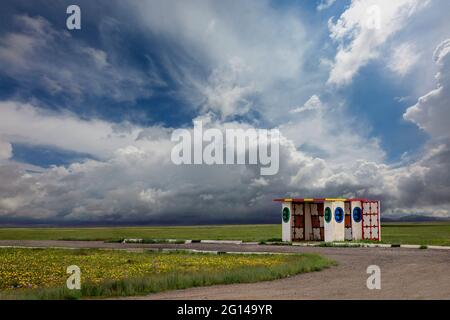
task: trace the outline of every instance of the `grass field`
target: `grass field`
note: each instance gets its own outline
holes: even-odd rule
[[[160,239],[226,240],[263,241],[274,239],[281,239],[281,225],[224,225],[222,226],[194,226],[188,227],[184,226],[174,227],[127,227],[105,228],[0,228],[0,240],[117,240],[125,238]],[[382,228],[382,238],[384,243],[405,244],[436,245],[450,246],[450,222],[445,223],[392,223],[384,224]]]
[[[426,222],[428,223],[387,223],[382,226],[382,239],[384,243],[403,244],[435,245],[450,246],[450,222],[440,222],[432,223]]]
[[[255,241],[261,241],[273,238],[281,238],[281,225],[223,225],[221,226],[188,226],[166,227],[117,227],[113,228],[109,227],[105,228],[0,228],[0,240],[116,240],[126,238],[159,239],[202,240],[232,240]]]
[[[122,296],[147,294],[166,290],[220,284],[251,282],[276,279],[300,273],[320,270],[334,263],[329,260],[313,254],[293,255],[268,255],[196,254],[183,252],[163,253],[145,251],[141,252],[130,252],[119,250],[100,250],[88,249],[78,250],[56,249],[32,249],[0,248],[0,298],[53,299]],[[78,265],[81,270],[81,290],[69,290],[65,287],[68,276],[65,269],[71,265]]]

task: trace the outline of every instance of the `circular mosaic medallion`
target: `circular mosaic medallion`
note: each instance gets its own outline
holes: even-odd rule
[[[284,223],[288,223],[290,219],[290,212],[289,208],[285,207],[283,210],[282,215],[283,221]]]
[[[362,218],[362,212],[361,208],[357,207],[356,206],[353,210],[353,220],[357,223],[361,222]]]
[[[325,210],[324,214],[324,218],[327,223],[330,223],[332,219],[332,212],[330,208],[328,206]]]
[[[342,208],[341,207],[337,207],[335,210],[335,221],[338,223],[342,223],[344,220],[344,212]]]

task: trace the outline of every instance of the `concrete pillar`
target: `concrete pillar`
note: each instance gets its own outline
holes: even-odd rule
[[[290,202],[283,202],[282,205],[282,241],[285,242],[291,242],[292,240],[292,230],[293,216],[292,203]]]

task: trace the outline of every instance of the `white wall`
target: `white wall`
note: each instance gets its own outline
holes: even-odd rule
[[[341,241],[345,241],[345,216],[343,221],[341,223],[337,223],[335,219],[335,211],[337,207],[341,207],[345,214],[344,207],[344,201],[326,201],[324,205],[324,211],[328,206],[332,212],[332,218],[329,224],[325,220],[325,242]]]
[[[352,201],[351,204],[352,224],[352,239],[355,240],[362,240],[362,220],[358,223],[359,222],[355,222],[353,215],[353,210],[354,208],[358,208],[362,209],[361,206],[361,202],[359,201]]]
[[[292,230],[293,216],[292,203],[282,203],[282,208],[281,215],[282,215],[283,211],[286,206],[290,211],[290,218],[288,222],[286,224],[283,220],[283,217],[281,216],[282,224],[282,241],[285,242],[291,242],[292,240]]]
[[[344,202],[342,201],[334,201],[333,204],[332,213],[333,211],[333,217],[332,221],[334,224],[334,241],[344,241],[345,239],[345,217],[344,215],[344,219],[341,223],[337,223],[335,219],[335,215],[334,215],[336,208],[341,207],[345,214],[344,207]]]

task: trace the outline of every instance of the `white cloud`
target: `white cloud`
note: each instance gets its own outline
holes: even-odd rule
[[[162,202],[163,198],[165,198],[170,197],[171,193],[170,191],[163,191],[159,189],[155,189],[149,188],[151,189],[142,190],[139,194],[141,200],[151,205],[155,205]]]
[[[11,103],[0,105],[8,118],[1,125],[3,138],[8,137],[14,140],[18,136],[24,141],[69,148],[84,152],[91,152],[102,156],[102,160],[88,160],[82,163],[74,163],[67,167],[54,167],[31,174],[13,162],[0,165],[0,217],[7,218],[42,219],[64,221],[164,221],[172,220],[177,221],[188,215],[191,222],[210,219],[261,219],[270,215],[266,206],[275,195],[324,193],[324,191],[349,194],[360,189],[364,193],[376,188],[375,184],[367,186],[368,175],[354,175],[362,170],[335,163],[332,158],[327,161],[309,156],[299,151],[291,140],[281,136],[281,155],[280,172],[277,176],[260,178],[258,166],[175,166],[169,158],[173,144],[164,129],[150,128],[146,129],[134,128],[116,135],[111,124],[99,121],[86,121],[67,115],[40,114],[30,105],[21,106]],[[249,128],[251,125],[234,122],[218,122],[209,118],[205,125],[223,130],[227,128]],[[215,217],[210,216],[210,210],[202,202],[214,199]],[[11,121],[11,126],[2,126]],[[26,131],[26,124],[32,124]],[[95,148],[101,146],[101,151]]]
[[[159,135],[157,139],[128,144],[117,143],[115,151],[102,161],[90,160],[65,167],[54,167],[31,174],[12,162],[0,166],[0,218],[44,219],[61,222],[80,221],[129,221],[178,222],[188,218],[190,223],[201,221],[225,221],[229,219],[241,219],[247,221],[260,221],[276,215],[277,207],[270,207],[272,198],[280,196],[363,196],[381,198],[386,213],[418,208],[429,208],[426,212],[432,214],[435,208],[442,216],[448,202],[446,177],[440,172],[448,163],[448,149],[446,145],[436,146],[422,159],[406,167],[394,168],[376,161],[378,149],[368,146],[357,140],[346,145],[351,132],[338,133],[338,141],[335,151],[331,149],[332,142],[337,142],[336,137],[323,147],[332,154],[326,159],[306,155],[296,147],[295,143],[284,136],[280,136],[280,170],[278,175],[260,178],[258,166],[174,166],[170,159],[172,144],[167,135]],[[208,126],[222,129],[239,127],[245,129],[250,125],[233,122],[210,122]],[[211,208],[203,202],[214,200],[214,215],[211,217]],[[83,130],[91,130],[95,139],[97,127],[85,126]],[[416,195],[429,189],[428,197]],[[144,134],[143,139],[151,137]]]
[[[416,162],[391,172],[393,178],[395,182],[393,204],[390,209],[393,210],[400,208],[408,208],[415,213],[437,213],[441,215],[444,209],[450,216],[450,200],[448,197],[450,190],[450,174],[448,169],[448,165],[450,161],[450,140],[446,139],[443,143],[429,143],[426,147],[422,155]],[[419,211],[424,210],[424,212]]]
[[[14,102],[0,102],[0,135],[9,142],[18,143],[24,143],[42,145],[50,145],[58,148],[90,154],[100,158],[104,158],[109,157],[117,148],[140,143],[135,141],[141,131],[138,127],[125,124],[121,127],[101,120],[82,120],[75,115],[70,113],[60,113],[45,111],[28,104],[22,104]]]
[[[327,9],[331,7],[336,1],[337,0],[321,0],[321,1],[317,7],[318,12],[319,11],[322,11]]]
[[[436,63],[439,68],[439,72],[436,76],[438,83],[437,88],[418,99],[417,104],[409,108],[404,115],[404,118],[415,123],[421,128],[436,138],[450,137],[450,129],[448,124],[450,117],[450,39],[441,43],[436,50],[434,56]]]
[[[420,55],[417,51],[417,47],[413,44],[409,43],[404,43],[394,48],[392,55],[388,63],[388,67],[394,72],[395,72],[401,76],[405,76],[420,59]]]
[[[170,0],[164,2],[151,0],[137,2],[126,6],[141,24],[143,29],[153,33],[164,39],[177,44],[177,49],[186,59],[185,63],[168,59],[164,66],[183,91],[183,96],[202,112],[212,111],[224,119],[242,115],[250,111],[255,111],[269,117],[274,108],[271,98],[276,101],[278,107],[288,108],[285,92],[280,93],[279,84],[288,82],[301,87],[300,83],[307,81],[303,74],[304,55],[312,43],[311,34],[307,35],[305,26],[294,10],[275,10],[269,0],[239,2],[219,1],[195,1],[190,3]],[[259,102],[256,104],[250,102],[250,97]]]
[[[289,121],[281,125],[280,129],[284,136],[292,140],[301,151],[307,154],[326,160],[327,164],[334,167],[341,164],[354,162],[361,159],[369,161],[380,162],[384,161],[385,153],[380,146],[378,139],[370,137],[371,127],[348,115],[348,111],[341,105],[330,105],[321,101],[317,95],[313,95],[303,106],[294,110]],[[304,112],[307,110],[311,112]]]
[[[339,44],[338,51],[335,57],[335,62],[330,74],[328,82],[332,84],[343,85],[350,83],[357,72],[370,61],[379,57],[381,46],[396,33],[404,27],[412,16],[428,5],[429,1],[419,0],[353,0],[350,6],[339,18],[336,22],[330,20],[329,25],[330,33],[330,37]]]
[[[12,147],[10,143],[9,142],[5,142],[0,140],[0,160],[5,160],[9,159],[12,155]]]
[[[247,81],[242,81],[242,75],[249,71],[249,69],[245,62],[236,57],[231,59],[228,66],[224,68],[215,69],[210,76],[206,87],[200,87],[200,91],[202,91],[206,98],[206,101],[203,105],[203,112],[212,111],[222,116],[222,118],[226,118],[230,116],[242,115],[247,113],[252,108],[251,96],[256,94],[254,86]]]
[[[308,100],[303,106],[296,108],[295,108],[289,112],[294,113],[301,113],[307,111],[320,111],[321,108],[323,108],[322,102],[321,102],[319,97],[316,95],[312,95]]]
[[[269,185],[269,182],[265,179],[263,178],[265,177],[261,177],[256,179],[255,179],[251,182],[251,186],[258,187],[265,187]]]
[[[110,65],[109,64],[107,60],[107,55],[104,51],[96,49],[90,47],[86,47],[81,50],[86,53],[91,59],[93,59],[99,70],[106,67]]]
[[[198,197],[204,201],[209,201],[214,199],[214,196],[210,194],[202,194]]]
[[[430,135],[431,139],[426,145],[422,156],[415,162],[397,170],[396,180],[398,184],[398,207],[405,206],[411,208],[420,213],[435,213],[440,216],[450,214],[450,200],[448,196],[450,192],[450,173],[449,169],[450,157],[450,130],[447,123],[450,118],[450,40],[445,40],[435,49],[434,58],[439,71],[436,77],[438,83],[437,88],[420,98],[417,103],[405,112],[404,119],[413,122]]]

